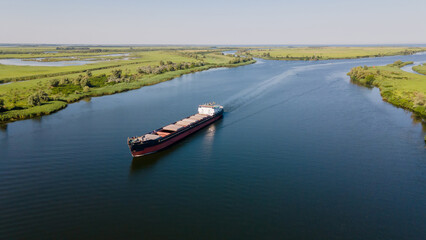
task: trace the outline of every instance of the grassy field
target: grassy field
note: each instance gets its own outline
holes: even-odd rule
[[[93,70],[109,69],[117,67],[145,64],[152,64],[162,60],[166,61],[167,60],[175,62],[184,62],[201,61],[201,59],[195,59],[194,56],[205,54],[206,50],[192,48],[183,50],[172,50],[162,49],[154,50],[150,48],[145,49],[141,48],[136,50],[127,48],[111,49],[107,48],[108,52],[95,53],[87,52],[80,53],[76,50],[72,50],[65,52],[34,54],[22,54],[21,52],[17,54],[10,54],[7,52],[3,54],[0,54],[0,58],[19,58],[17,59],[28,57],[27,55],[31,55],[31,58],[41,58],[57,60],[63,60],[62,57],[73,57],[77,60],[83,60],[92,59],[96,61],[90,64],[75,66],[47,67],[35,66],[0,65],[0,83],[4,82],[28,80],[53,76],[62,76],[74,73],[81,73],[88,70],[95,71]],[[122,54],[124,53],[129,54],[121,57],[107,56],[104,55],[117,54]],[[185,57],[184,53],[191,53],[196,50],[198,54],[192,54]],[[95,60],[104,60],[105,61],[98,61]]]
[[[426,62],[425,64],[416,66],[413,67],[413,70],[421,74],[422,74],[426,75]]]
[[[426,51],[426,48],[408,47],[284,47],[280,48],[256,49],[250,49],[240,50],[238,54],[267,59],[278,60],[316,60],[339,59],[345,59],[386,56],[397,55],[407,55],[422,51]]]
[[[52,113],[66,107],[67,103],[71,103],[86,97],[99,96],[121,92],[169,80],[184,74],[220,67],[233,67],[253,63],[253,59],[240,58],[229,55],[223,55],[221,49],[198,48],[169,49],[165,48],[141,49],[129,51],[128,59],[117,59],[79,66],[47,67],[0,65],[0,79],[9,83],[0,85],[0,121],[5,122],[34,117]],[[26,51],[16,51],[16,55],[29,54]],[[37,48],[30,48],[29,51],[33,51],[38,57]],[[117,52],[125,53],[122,48],[114,48]],[[87,57],[86,52],[79,57]],[[66,54],[57,52],[47,54]],[[75,50],[70,50],[71,54],[75,54]],[[45,47],[41,51],[46,52]],[[10,51],[5,55],[11,55]]]
[[[405,72],[399,68],[405,65],[413,63],[411,62],[404,62],[398,61],[393,64],[390,64],[386,66],[370,67],[365,66],[363,67],[354,67],[348,74],[351,78],[352,82],[363,86],[370,87],[374,86],[378,87],[384,100],[397,106],[411,111],[422,118],[426,120],[426,76]]]

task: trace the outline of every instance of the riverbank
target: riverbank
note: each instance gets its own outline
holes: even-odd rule
[[[94,76],[90,71],[85,75],[80,75],[74,78],[52,79],[34,80],[30,81],[13,83],[6,85],[0,86],[0,109],[4,110],[0,114],[0,122],[4,123],[36,117],[50,114],[65,108],[67,104],[75,102],[88,97],[94,97],[114,94],[139,88],[167,81],[186,74],[207,70],[212,68],[229,67],[236,67],[253,63],[256,61],[252,59],[241,60],[233,57],[226,57],[227,63],[213,63],[195,62],[174,63],[169,60],[167,64],[162,61],[159,66],[151,66],[151,65],[139,67],[138,72],[133,74],[128,71],[114,70],[109,75],[103,74]],[[222,58],[222,55],[217,54],[217,58]]]
[[[401,67],[413,63],[411,62],[406,62],[396,61],[395,63],[384,66],[374,66],[370,67],[366,66],[361,66],[350,69],[352,70],[346,75],[349,75],[352,83],[367,87],[378,87],[383,100],[388,102],[394,105],[408,110],[425,120],[426,118],[426,76],[413,73],[406,72],[400,69]]]
[[[414,66],[412,69],[418,73],[425,75],[426,75],[426,63],[425,63],[422,65]]]
[[[315,60],[346,59],[377,57],[400,55],[411,55],[420,52],[426,51],[426,48],[414,47],[278,47],[280,48],[256,49],[247,49],[239,50],[237,54],[266,59],[271,60],[303,60],[308,61]]]

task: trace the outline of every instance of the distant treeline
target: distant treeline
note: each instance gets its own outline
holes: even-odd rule
[[[194,63],[194,62],[190,63],[188,62],[178,63],[174,63],[171,61],[163,62],[165,61],[160,61],[160,65],[158,66],[150,66],[152,65],[139,67],[137,71],[138,71],[139,74],[158,74],[170,71],[182,70],[197,67],[203,66],[206,64],[203,62],[198,62]]]
[[[229,60],[229,64],[236,64],[246,62],[252,61],[254,59],[251,57],[242,57],[238,56],[236,57],[232,58],[234,59]]]
[[[56,50],[88,50],[91,48],[87,47],[56,47]]]

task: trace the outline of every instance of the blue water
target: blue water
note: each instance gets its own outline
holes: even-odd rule
[[[424,239],[426,232],[426,155],[423,127],[410,113],[382,101],[378,90],[353,85],[346,74],[352,67],[362,65],[383,65],[396,61],[426,61],[426,54],[378,58],[308,62],[259,60],[256,64],[229,69],[224,68],[186,75],[174,80],[128,92],[78,102],[53,115],[9,124],[0,130],[0,239],[271,239]],[[226,112],[222,120],[162,152],[133,160],[126,144],[127,137],[142,134],[194,113],[198,104],[210,101],[224,104]]]

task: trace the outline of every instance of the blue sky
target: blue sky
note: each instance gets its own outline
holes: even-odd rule
[[[231,0],[199,1],[187,0],[173,1],[169,0],[149,1],[123,0],[119,1],[101,0],[42,0],[38,1],[20,0],[0,0],[0,43],[49,43],[72,44],[239,44],[387,44],[426,43],[426,1],[422,0],[389,1],[379,0],[338,1],[333,0],[314,1],[310,0],[288,1],[260,0]]]

